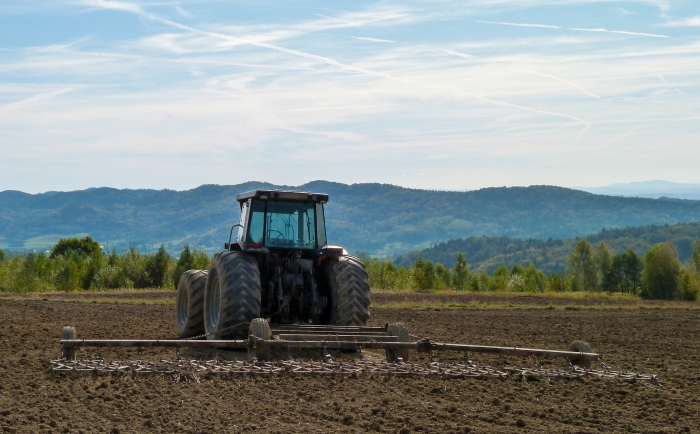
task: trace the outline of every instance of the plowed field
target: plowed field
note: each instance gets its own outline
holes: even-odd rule
[[[150,375],[134,378],[91,374],[60,376],[49,374],[47,360],[58,357],[58,342],[62,325],[75,325],[81,338],[174,338],[172,295],[158,291],[154,296],[122,294],[123,301],[150,300],[156,304],[135,304],[101,302],[60,301],[60,297],[0,298],[0,432],[101,432],[120,433],[143,432],[223,433],[256,432],[466,432],[700,432],[700,311],[657,302],[653,309],[633,307],[626,301],[605,309],[597,301],[591,310],[517,308],[519,304],[540,305],[517,297],[497,301],[515,308],[444,309],[384,308],[372,310],[372,324],[403,321],[412,333],[448,342],[566,349],[572,340],[585,340],[615,368],[658,374],[663,385],[659,387],[605,380],[574,381],[570,380],[538,381],[379,377],[348,378],[339,376],[214,377],[197,382],[174,382],[172,378]],[[489,303],[488,297],[442,299],[438,296],[383,295],[372,298],[377,305],[390,306],[394,296],[402,303],[442,305],[449,303]],[[103,351],[105,358],[125,360],[136,358],[136,350]],[[144,358],[175,357],[172,350],[145,351]],[[472,356],[477,365],[497,362],[492,356]],[[529,360],[510,360],[512,365],[527,364]],[[96,354],[95,350],[85,349],[83,355]],[[444,360],[459,355],[444,354]]]

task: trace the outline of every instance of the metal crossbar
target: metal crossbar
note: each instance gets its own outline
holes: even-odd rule
[[[330,336],[314,335],[306,336],[317,340],[300,339],[304,336],[289,334],[290,339],[265,340],[252,336],[247,340],[107,340],[85,339],[65,339],[60,341],[62,348],[93,347],[174,347],[178,348],[189,347],[202,347],[240,349],[251,349],[256,347],[310,349],[314,348],[333,349],[374,349],[378,350],[395,349],[408,349],[426,352],[431,351],[455,351],[497,354],[511,356],[563,357],[572,360],[598,360],[600,355],[591,353],[512,347],[503,347],[432,342],[428,339],[424,339],[414,342],[391,342],[392,338],[374,336],[356,337],[351,340],[338,340],[346,336]]]

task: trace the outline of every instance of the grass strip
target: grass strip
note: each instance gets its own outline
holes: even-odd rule
[[[66,297],[56,298],[26,297],[18,296],[0,296],[0,300],[23,301],[43,301],[48,302],[71,303],[100,304],[115,304],[138,305],[175,305],[175,299],[139,299],[117,298],[64,298]]]
[[[612,294],[600,292],[543,292],[529,293],[501,291],[485,292],[461,291],[448,290],[431,292],[413,291],[385,290],[373,288],[371,292],[378,294],[395,294],[408,295],[417,294],[433,296],[464,296],[493,297],[511,297],[534,298],[571,299],[575,300],[586,299],[639,301],[643,300],[639,296],[626,294]]]
[[[639,310],[643,309],[656,310],[700,310],[700,306],[696,304],[680,305],[652,305],[644,304],[622,305],[562,305],[506,304],[474,303],[426,303],[404,302],[402,303],[376,304],[371,305],[371,309],[390,309],[399,310],[403,309],[428,311],[433,310],[503,310],[558,310],[581,311],[620,310]]]

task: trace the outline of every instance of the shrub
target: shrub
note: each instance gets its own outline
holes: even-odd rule
[[[166,276],[168,272],[169,264],[172,259],[162,245],[161,245],[157,253],[147,256],[145,260],[145,274],[146,276],[145,283],[147,287],[163,287],[165,282]]]

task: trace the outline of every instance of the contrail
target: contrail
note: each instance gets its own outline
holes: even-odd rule
[[[471,95],[476,99],[493,104],[505,106],[519,109],[536,113],[548,115],[570,119],[575,121],[584,125],[584,129],[577,135],[578,139],[582,139],[585,135],[592,127],[591,123],[581,118],[574,116],[560,113],[537,109],[506,102],[495,100],[477,95]]]
[[[393,80],[401,80],[397,78],[381,72],[366,69],[344,64],[329,58],[313,54],[278,46],[276,45],[262,42],[252,41],[214,32],[204,31],[169,20],[147,14],[147,17],[153,20],[158,21],[170,26],[194,33],[207,35],[212,37],[242,44],[246,44],[266,48],[304,58],[317,61],[346,70]]]
[[[324,18],[338,21],[342,22],[355,26],[359,26],[360,24],[343,19],[335,17],[328,16],[316,13],[314,15]]]
[[[320,62],[345,70],[413,85],[425,87],[426,84],[400,78],[385,73],[348,65],[326,57],[287,48],[263,42],[252,41],[219,33],[201,30],[147,13],[140,9],[125,7],[118,2],[99,0],[86,0],[93,6],[107,6],[107,8],[117,9],[132,12],[181,30],[241,44],[246,44],[270,49],[276,51]],[[591,127],[590,122],[574,116],[532,108],[506,102],[499,101],[451,88],[451,89],[435,86],[431,86],[449,92],[457,91],[480,101],[496,105],[514,108],[525,111],[573,120],[584,125],[584,129],[578,135],[579,141]]]
[[[9,109],[21,107],[48,100],[52,99],[58,96],[75,90],[75,88],[67,88],[63,89],[57,90],[56,91],[39,94],[32,97],[12,103],[7,104],[0,106],[0,109]]]
[[[508,67],[531,74],[540,76],[548,78],[562,82],[574,87],[582,92],[587,95],[597,99],[601,99],[601,97],[591,92],[579,85],[575,83],[556,76],[522,68],[514,66],[507,64]],[[453,55],[469,59],[476,58],[476,56],[469,55],[446,49],[440,48],[440,50]]]
[[[474,22],[489,24],[509,26],[523,27],[544,28],[562,30],[578,31],[611,33],[636,36],[641,36],[659,38],[670,38],[669,36],[656,34],[635,32],[616,30],[610,30],[603,28],[569,28],[552,25],[539,24],[506,22],[488,21],[476,21]]]
[[[561,27],[552,25],[537,24],[521,23],[504,22],[486,21],[475,21],[475,22],[487,24],[492,24],[509,26],[524,27],[546,28],[557,29],[561,29]]]
[[[624,31],[614,30],[610,30],[603,28],[588,29],[584,28],[566,28],[566,30],[578,31],[593,32],[599,32],[621,34],[626,35],[651,37],[658,38],[671,38],[668,36],[655,34]]]
[[[396,41],[391,40],[374,38],[370,37],[359,37],[351,36],[352,39],[374,42],[391,43],[395,43]]]
[[[674,88],[674,90],[685,97],[688,97],[688,95],[686,94],[678,88]],[[660,74],[657,74],[657,75],[665,84],[669,84],[667,80]]]
[[[601,99],[601,97],[587,90],[581,86],[576,83],[567,80],[553,75],[542,73],[535,71],[513,66],[509,66],[512,68],[528,73],[548,78],[559,81],[574,87],[578,89],[585,94],[592,97],[597,99]]]
[[[440,48],[440,50],[452,55],[468,59],[473,59],[478,57],[476,56],[475,56],[458,52],[452,50]]]
[[[251,41],[218,33],[205,31],[194,28],[165,19],[148,14],[147,16],[152,19],[173,27],[195,33],[206,35],[225,40],[262,47],[289,54],[317,61],[346,70],[379,77],[412,85],[425,86],[425,84],[411,81],[376,71],[344,64],[332,59],[317,55],[262,42]],[[514,108],[535,113],[559,117],[573,120],[584,125],[584,129],[578,135],[579,141],[591,128],[590,122],[578,117],[555,112],[537,109],[506,102],[495,100],[466,92],[460,91],[461,93],[465,93],[471,97],[481,101],[496,105]],[[455,89],[448,89],[440,87],[440,89],[454,92]]]

